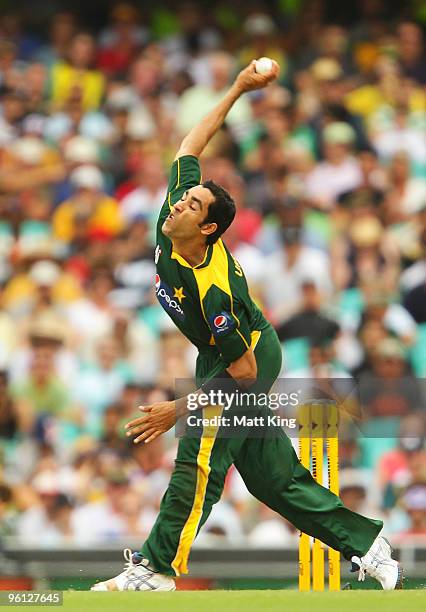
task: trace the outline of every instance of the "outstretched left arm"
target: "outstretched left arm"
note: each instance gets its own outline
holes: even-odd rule
[[[135,436],[134,443],[144,442],[148,443],[172,428],[176,423],[179,418],[187,416],[190,412],[188,405],[188,397],[183,397],[174,401],[159,402],[149,406],[140,406],[139,408],[144,414],[126,424],[127,436]],[[251,347],[239,358],[232,362],[226,370],[230,376],[243,388],[247,384],[252,384],[256,378],[257,372],[256,358]],[[200,393],[204,393],[203,387],[191,396],[194,396]],[[195,401],[193,397],[191,401]]]

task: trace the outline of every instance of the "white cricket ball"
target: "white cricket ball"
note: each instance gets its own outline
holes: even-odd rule
[[[271,59],[267,57],[263,57],[255,61],[255,69],[258,74],[263,74],[261,75],[268,73],[272,70],[273,66],[273,63]]]

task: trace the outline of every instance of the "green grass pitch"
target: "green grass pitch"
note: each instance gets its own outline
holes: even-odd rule
[[[264,610],[270,612],[345,612],[357,612],[368,609],[378,612],[419,612],[425,609],[425,590],[382,592],[384,591],[345,591],[337,593],[300,593],[296,591],[269,591],[247,590],[245,591],[179,591],[171,593],[104,593],[82,592],[64,592],[64,605],[59,610],[78,612],[82,611],[99,612],[115,612],[119,610],[145,612],[208,612],[219,609],[229,612],[259,612]],[[42,609],[38,606],[31,606],[33,608]]]

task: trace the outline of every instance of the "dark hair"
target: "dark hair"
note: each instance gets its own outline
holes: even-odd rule
[[[209,206],[207,215],[201,225],[208,223],[217,223],[217,230],[206,238],[206,245],[214,244],[228,228],[234,219],[236,210],[234,201],[227,191],[210,179],[202,183],[202,186],[210,190],[215,199]]]

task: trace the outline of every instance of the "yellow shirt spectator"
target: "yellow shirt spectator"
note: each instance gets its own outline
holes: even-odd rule
[[[50,76],[51,94],[51,99],[54,105],[58,107],[62,106],[72,97],[78,96],[81,100],[82,106],[85,111],[97,109],[102,101],[105,85],[104,77],[99,71],[92,69],[96,48],[95,39],[88,33],[78,33],[73,38],[70,45],[66,62],[59,62],[53,66]]]
[[[348,94],[345,99],[345,105],[351,113],[359,114],[366,118],[375,113],[378,109],[387,104],[394,106],[396,101],[391,96],[387,95],[378,85],[364,85],[354,90]],[[419,88],[414,88],[410,94],[408,102],[409,110],[413,112],[418,111],[423,111],[426,103],[426,97],[423,91]]]
[[[69,242],[77,237],[86,238],[92,234],[99,233],[109,236],[114,236],[122,230],[124,225],[118,202],[103,192],[103,177],[101,172],[96,166],[84,165],[75,169],[70,176],[70,180],[76,190],[73,196],[59,205],[53,216],[52,222],[54,236],[64,242]]]
[[[115,235],[121,231],[123,227],[123,222],[120,212],[118,202],[105,194],[100,193],[96,199],[91,201],[89,206],[86,207],[86,200],[82,206],[81,200],[78,195],[62,203],[57,209],[53,217],[53,229],[55,237],[65,242],[69,242],[75,237],[77,226],[81,229],[83,224],[86,233],[97,231],[105,232],[107,234]]]
[[[62,107],[76,90],[81,91],[82,105],[85,111],[96,109],[100,106],[104,91],[105,83],[103,75],[99,71],[89,69],[83,70],[75,68],[69,64],[65,63],[59,63],[53,66],[51,73],[51,98],[55,107]]]
[[[62,306],[80,298],[81,290],[79,282],[73,275],[63,271],[59,265],[50,259],[43,259],[42,253],[27,271],[18,272],[10,278],[4,289],[2,299],[2,305],[6,311],[12,312],[16,317],[27,315],[42,305],[45,310],[45,293],[47,289],[54,307]],[[44,289],[43,297],[39,291],[40,287]],[[22,264],[25,265],[26,258],[22,258]],[[28,267],[29,263],[24,266]]]

